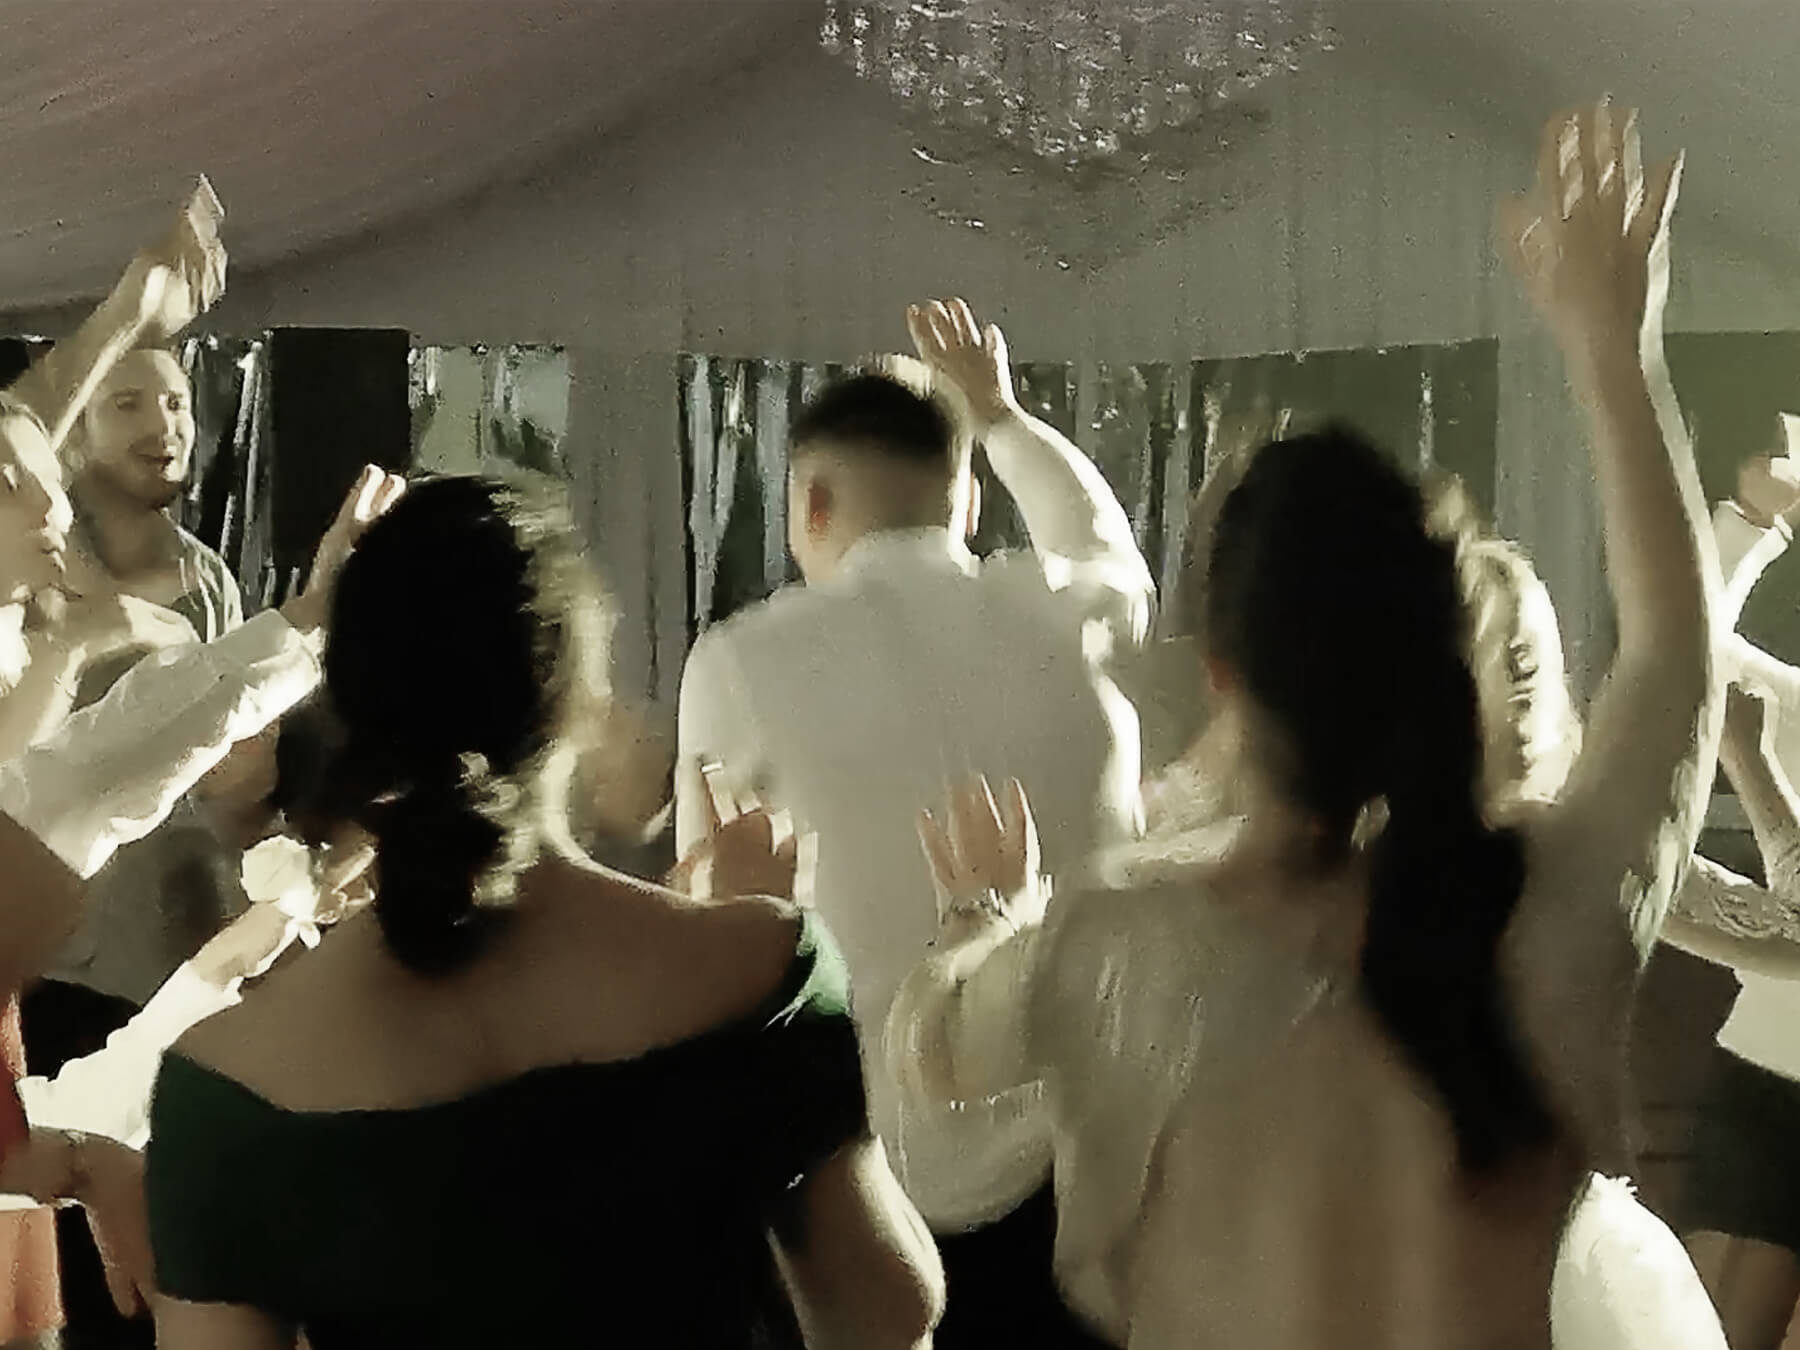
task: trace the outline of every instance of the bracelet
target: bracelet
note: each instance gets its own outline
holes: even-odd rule
[[[63,1194],[50,1198],[53,1202],[82,1203],[89,1192],[91,1183],[90,1162],[87,1147],[90,1141],[87,1134],[76,1131],[63,1131],[68,1161],[64,1170],[66,1179],[62,1188]]]
[[[1016,933],[1017,927],[996,891],[991,888],[976,896],[959,898],[951,903],[945,916],[958,915],[984,916],[1004,923]]]

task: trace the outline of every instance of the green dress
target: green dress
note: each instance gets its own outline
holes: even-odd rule
[[[451,1102],[401,1110],[306,1112],[280,1109],[223,1075],[172,1052],[165,1058],[154,1100],[146,1184],[159,1288],[182,1301],[253,1305],[305,1331],[315,1350],[361,1347],[591,1346],[752,1347],[784,1339],[771,1328],[774,1282],[767,1230],[795,1234],[797,1185],[827,1158],[868,1131],[862,1074],[842,958],[823,927],[809,915],[798,920],[795,955],[782,985],[753,1015],[631,1061],[542,1067]]]

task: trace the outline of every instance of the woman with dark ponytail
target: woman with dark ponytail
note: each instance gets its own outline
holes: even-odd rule
[[[1058,1268],[1067,1300],[1117,1343],[1139,1348],[1255,1346],[1262,1350],[1571,1350],[1724,1349],[1716,1317],[1677,1244],[1653,1307],[1613,1307],[1642,1289],[1622,1267],[1557,1269],[1559,1242],[1594,1173],[1626,1174],[1626,1041],[1634,983],[1701,823],[1715,741],[1698,484],[1660,357],[1674,173],[1644,179],[1634,123],[1602,104],[1547,129],[1536,198],[1502,214],[1530,290],[1565,351],[1571,382],[1588,412],[1620,641],[1568,784],[1553,803],[1491,814],[1487,747],[1456,542],[1435,528],[1420,484],[1357,434],[1339,426],[1274,442],[1258,454],[1222,507],[1196,601],[1215,718],[1212,749],[1230,752],[1232,818],[1139,855],[1121,889],[1045,900],[1028,807],[1015,785],[1001,809],[981,784],[954,799],[948,824],[921,822],[945,906],[941,951],[904,986],[887,1024],[891,1070],[919,1097],[945,1104],[1040,1080],[1057,1124]]]
[[[560,495],[545,486],[445,477],[417,482],[365,537],[338,582],[324,661],[334,755],[310,814],[356,826],[374,841],[374,904],[242,1005],[195,1030],[165,1059],[152,1124],[147,1186],[168,1345],[292,1345],[297,1331],[317,1350],[370,1346],[480,1347],[603,1344],[749,1348],[797,1323],[812,1345],[912,1347],[928,1340],[942,1292],[935,1251],[870,1133],[841,959],[818,922],[785,901],[735,897],[719,850],[709,900],[693,899],[597,866],[572,843],[567,794],[603,681],[607,625]],[[785,1284],[792,1306],[771,1308],[768,1292]]]

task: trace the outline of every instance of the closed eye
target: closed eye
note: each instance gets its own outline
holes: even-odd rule
[[[1509,647],[1508,656],[1509,678],[1516,684],[1528,683],[1536,679],[1539,672],[1539,664],[1529,644],[1515,643]]]

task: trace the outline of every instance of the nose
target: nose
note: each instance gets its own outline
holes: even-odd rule
[[[25,499],[31,522],[36,528],[52,533],[59,538],[66,534],[73,522],[72,506],[66,492],[60,483],[47,482],[36,474],[25,475],[22,495]]]
[[[50,500],[47,524],[59,543],[65,540],[74,523],[74,514],[71,502],[63,486],[59,483],[52,485],[47,495]]]

